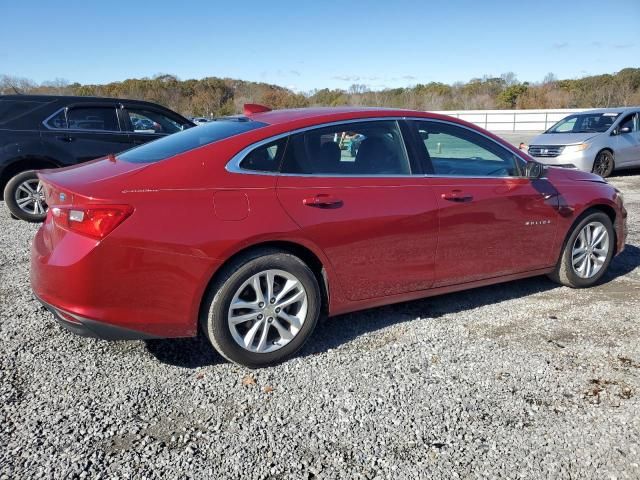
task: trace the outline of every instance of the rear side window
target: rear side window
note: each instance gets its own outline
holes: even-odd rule
[[[240,163],[240,169],[263,172],[278,172],[281,158],[287,143],[287,139],[285,138],[267,144],[257,148],[250,152]]]
[[[129,150],[118,155],[118,159],[134,163],[147,163],[156,162],[199,147],[237,135],[266,126],[266,123],[243,119],[224,119],[211,122],[170,135]]]
[[[114,131],[120,131],[115,107],[76,107],[68,110],[67,115],[68,129],[81,130]]]
[[[289,142],[282,169],[282,173],[324,175],[347,175],[364,176],[407,175],[411,173],[408,159],[400,129],[396,121],[368,121],[370,122],[349,123],[335,126],[320,128],[294,135]]]

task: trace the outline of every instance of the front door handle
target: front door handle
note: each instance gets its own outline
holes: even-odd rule
[[[473,196],[466,194],[460,190],[453,190],[447,193],[443,193],[441,196],[444,200],[461,203],[469,202],[473,200]]]
[[[75,139],[74,138],[68,135],[63,135],[61,136],[56,136],[56,138],[60,141],[67,142],[71,142]]]
[[[338,208],[342,206],[344,202],[340,199],[339,199],[327,194],[317,194],[317,195],[303,199],[303,204],[306,206],[320,208],[325,209],[329,209]]]

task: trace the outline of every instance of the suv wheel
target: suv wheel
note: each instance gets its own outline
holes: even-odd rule
[[[36,172],[32,170],[19,173],[9,180],[4,190],[4,199],[11,214],[17,218],[31,222],[40,222],[44,221],[48,207],[45,201],[44,190],[42,184],[38,178]]]
[[[614,169],[615,163],[614,157],[612,152],[606,150],[599,152],[594,161],[592,172],[597,174],[604,178],[609,177],[612,173]]]
[[[592,212],[579,221],[569,235],[555,270],[549,277],[558,283],[574,288],[582,288],[594,285],[605,274],[613,255],[615,243],[615,236],[611,220],[607,215],[601,212]]]
[[[283,251],[269,249],[251,253],[236,260],[222,271],[217,281],[212,284],[202,309],[201,318],[201,327],[217,351],[228,360],[252,368],[264,367],[282,362],[299,350],[312,333],[320,313],[321,299],[318,283],[313,273],[305,263],[297,257]]]

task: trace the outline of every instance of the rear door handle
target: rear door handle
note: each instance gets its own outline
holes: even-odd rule
[[[71,142],[75,139],[74,138],[68,135],[63,135],[61,136],[56,136],[56,138],[60,141],[67,142]]]
[[[330,195],[326,194],[317,194],[317,195],[303,199],[303,204],[306,206],[320,208],[325,209],[329,209],[338,208],[342,206],[344,202],[340,199],[338,199]]]
[[[473,196],[466,194],[460,190],[453,190],[447,193],[443,193],[441,196],[444,200],[461,203],[473,201]]]

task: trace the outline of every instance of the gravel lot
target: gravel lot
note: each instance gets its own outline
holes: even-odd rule
[[[537,278],[337,317],[322,322],[310,342],[298,357],[280,366],[253,372],[224,362],[204,341],[191,339],[144,342],[107,342],[81,338],[64,332],[32,297],[28,281],[29,244],[37,226],[9,219],[0,203],[0,478],[363,478],[640,478],[640,171],[610,180],[624,192],[630,215],[630,234],[625,252],[616,258],[603,284],[588,290],[571,290]]]

